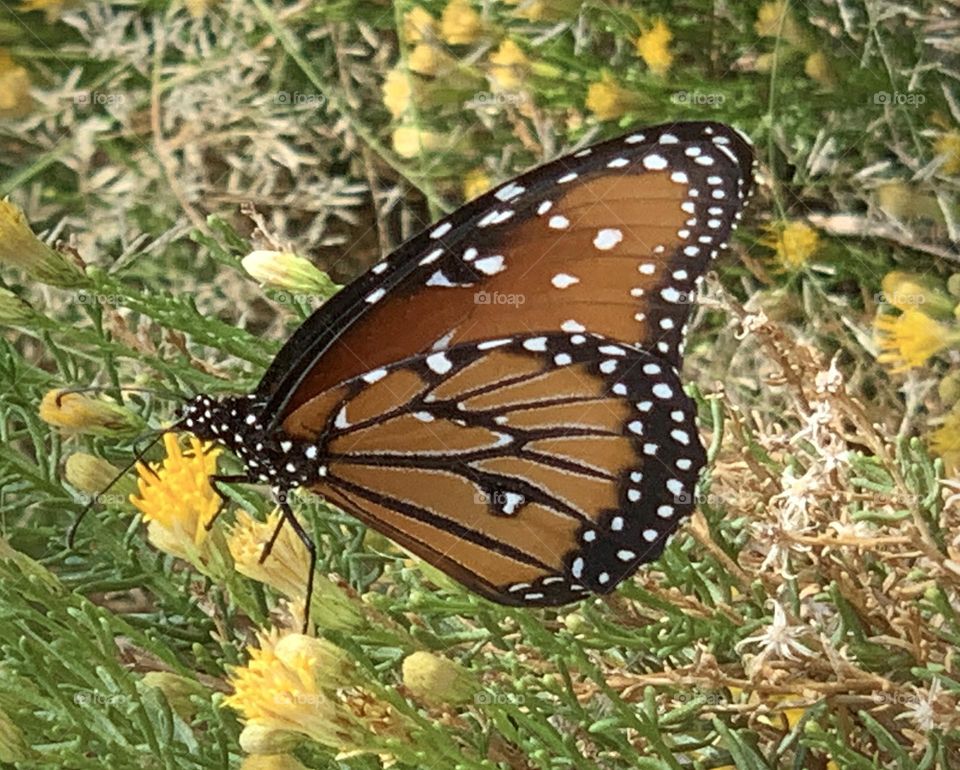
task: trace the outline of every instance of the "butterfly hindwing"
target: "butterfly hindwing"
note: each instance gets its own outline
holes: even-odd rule
[[[311,488],[480,593],[504,604],[555,605],[577,600],[590,592],[606,594],[640,565],[658,556],[670,534],[692,509],[696,479],[706,457],[696,432],[693,403],[683,392],[674,368],[645,352],[596,335],[530,335],[462,344],[366,372],[323,397],[334,417],[331,424],[299,427],[317,433],[325,474]]]

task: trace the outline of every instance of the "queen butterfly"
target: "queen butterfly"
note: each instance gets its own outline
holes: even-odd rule
[[[484,596],[510,605],[557,605],[611,590],[643,563],[659,557],[668,538],[693,508],[695,484],[706,457],[695,426],[695,405],[682,389],[678,369],[695,292],[708,265],[734,229],[751,186],[753,157],[748,141],[735,130],[715,122],[683,122],[653,127],[588,147],[523,174],[469,203],[417,235],[346,287],[302,325],[276,357],[253,395],[218,400],[202,395],[187,403],[177,426],[226,445],[245,463],[246,474],[219,480],[267,483],[282,493],[298,486],[314,491]],[[315,553],[282,494],[282,514]]]

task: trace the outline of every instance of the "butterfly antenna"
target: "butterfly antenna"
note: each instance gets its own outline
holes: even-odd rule
[[[137,463],[141,462],[148,451],[159,442],[166,432],[177,430],[180,426],[179,422],[167,428],[158,432],[143,449],[138,451],[134,457],[109,483],[105,488],[86,505],[73,522],[68,531],[66,541],[67,547],[73,550],[78,529],[85,517],[90,512],[97,502],[99,497],[106,493],[118,483]]]

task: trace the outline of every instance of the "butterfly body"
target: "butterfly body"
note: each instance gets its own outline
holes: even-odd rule
[[[693,509],[697,477],[706,457],[695,427],[696,407],[683,391],[678,371],[693,298],[710,258],[726,244],[749,190],[753,154],[740,134],[718,123],[683,123],[641,130],[562,158],[501,186],[433,225],[360,277],[307,320],[279,354],[252,396],[218,401],[202,396],[187,405],[181,425],[203,438],[224,442],[246,464],[248,481],[267,483],[281,492],[300,486],[314,491],[490,599],[506,604],[557,605],[611,590],[641,564],[659,556],[672,532]],[[500,295],[522,298],[510,306],[494,299]]]

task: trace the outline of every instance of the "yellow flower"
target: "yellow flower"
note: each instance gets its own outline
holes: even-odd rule
[[[309,555],[304,545],[288,523],[283,526],[266,560],[261,562],[263,548],[275,531],[280,519],[280,513],[275,511],[263,522],[256,520],[243,510],[237,512],[236,520],[227,537],[227,543],[237,571],[245,576],[268,585],[290,599],[304,601],[309,574]],[[328,630],[349,631],[363,625],[364,619],[357,603],[332,582],[321,575],[315,575],[313,598],[311,604],[311,619],[321,627]]]
[[[826,55],[821,51],[816,51],[808,56],[805,61],[804,70],[806,75],[826,89],[831,89],[835,87],[836,81],[832,67]]]
[[[122,406],[76,393],[60,390],[50,390],[43,396],[38,411],[42,420],[68,434],[81,434],[113,437],[132,434],[142,430],[144,423],[139,417]]]
[[[916,308],[933,317],[944,320],[953,318],[956,301],[940,289],[936,282],[924,276],[898,271],[892,271],[884,276],[881,283],[883,300],[900,310]]]
[[[956,330],[915,309],[908,309],[899,315],[878,314],[874,322],[878,345],[882,352],[878,357],[879,362],[892,365],[893,372],[902,372],[914,367],[922,366],[930,358],[954,343],[960,341],[960,336]]]
[[[809,44],[806,36],[785,0],[777,0],[773,2],[765,2],[758,11],[758,17],[754,27],[757,34],[762,37],[780,37],[798,48],[804,49]]]
[[[402,717],[389,706],[362,689],[359,672],[344,651],[328,641],[294,633],[282,635],[272,631],[258,634],[259,648],[248,648],[249,660],[245,666],[234,668],[229,674],[234,693],[224,699],[224,703],[239,712],[245,726],[239,742],[246,752],[273,753],[297,736],[304,736],[318,743],[346,752],[385,752],[385,739],[408,737],[407,726]]]
[[[22,269],[33,278],[47,284],[64,287],[76,286],[84,283],[84,276],[78,265],[70,261],[62,254],[50,248],[34,235],[22,210],[9,201],[0,200],[0,261]]]
[[[673,55],[669,49],[673,34],[663,19],[657,19],[652,28],[642,33],[636,41],[636,52],[644,61],[652,73],[662,76],[666,74],[673,62]]]
[[[208,527],[221,507],[221,498],[210,482],[210,477],[216,473],[217,459],[222,452],[221,448],[188,435],[189,452],[183,451],[174,432],[168,432],[162,437],[167,457],[163,462],[148,467],[142,462],[137,463],[139,496],[131,494],[130,501],[142,514],[148,530],[148,539],[158,549],[188,561],[199,569],[204,570],[214,557],[207,542],[209,533]]]
[[[940,157],[942,162],[941,169],[945,174],[960,174],[960,131],[955,130],[940,135],[935,142],[934,147],[936,154]]]
[[[418,43],[410,53],[407,60],[407,65],[410,71],[426,76],[434,76],[442,69],[448,68],[451,62],[449,58],[434,45],[427,43]],[[408,93],[405,98],[408,103],[411,95]],[[387,102],[386,87],[385,85],[385,103]],[[391,107],[388,102],[388,109]],[[409,92],[409,82],[407,86]]]
[[[766,235],[758,241],[775,252],[775,257],[782,266],[788,270],[801,270],[817,252],[820,246],[820,238],[815,230],[803,222],[795,221],[773,223],[766,228]]]
[[[410,75],[401,69],[395,67],[387,75],[382,87],[383,99],[385,105],[394,118],[398,118],[409,109],[412,99],[412,88]]]
[[[461,45],[473,43],[479,36],[482,30],[482,22],[480,16],[471,6],[468,0],[451,0],[442,12],[441,21],[441,35],[445,41],[453,45]]]
[[[407,159],[416,157],[424,153],[439,150],[443,145],[443,137],[435,132],[420,130],[413,126],[400,126],[393,131],[392,138],[393,146],[398,155]]]
[[[933,452],[940,457],[952,472],[960,468],[960,411],[956,408],[945,417],[941,426],[930,435],[930,445]]]
[[[585,106],[601,121],[612,120],[622,117],[625,113],[639,104],[639,100],[636,94],[622,87],[610,73],[603,72],[599,81],[593,83],[589,85]]]
[[[491,64],[489,74],[494,90],[507,91],[518,90],[522,86],[528,69],[529,61],[523,51],[514,41],[508,39],[503,41],[497,50],[490,55],[489,60]]]
[[[435,36],[436,30],[436,21],[430,13],[420,6],[416,6],[405,14],[403,22],[404,36],[407,42],[412,43],[418,43]]]
[[[463,185],[464,199],[468,201],[477,197],[491,188],[491,181],[485,170],[480,167],[468,171],[465,177]]]
[[[478,684],[469,671],[453,661],[427,651],[417,651],[406,657],[402,664],[403,683],[413,696],[431,705],[456,705],[468,702],[478,690]]]
[[[0,49],[0,118],[12,118],[21,117],[29,112],[32,107],[33,102],[30,92],[31,83],[28,71],[23,67],[15,63],[7,51]]]
[[[329,275],[320,270],[305,258],[292,253],[266,250],[257,250],[244,257],[241,263],[246,272],[262,285],[288,291],[325,297],[329,297],[336,293],[341,287],[330,279]]]
[[[755,32],[762,37],[775,37],[779,35],[781,26],[784,22],[784,16],[789,14],[789,9],[785,0],[779,0],[775,2],[767,2],[762,4],[758,10],[758,15],[757,20],[754,25]]]

